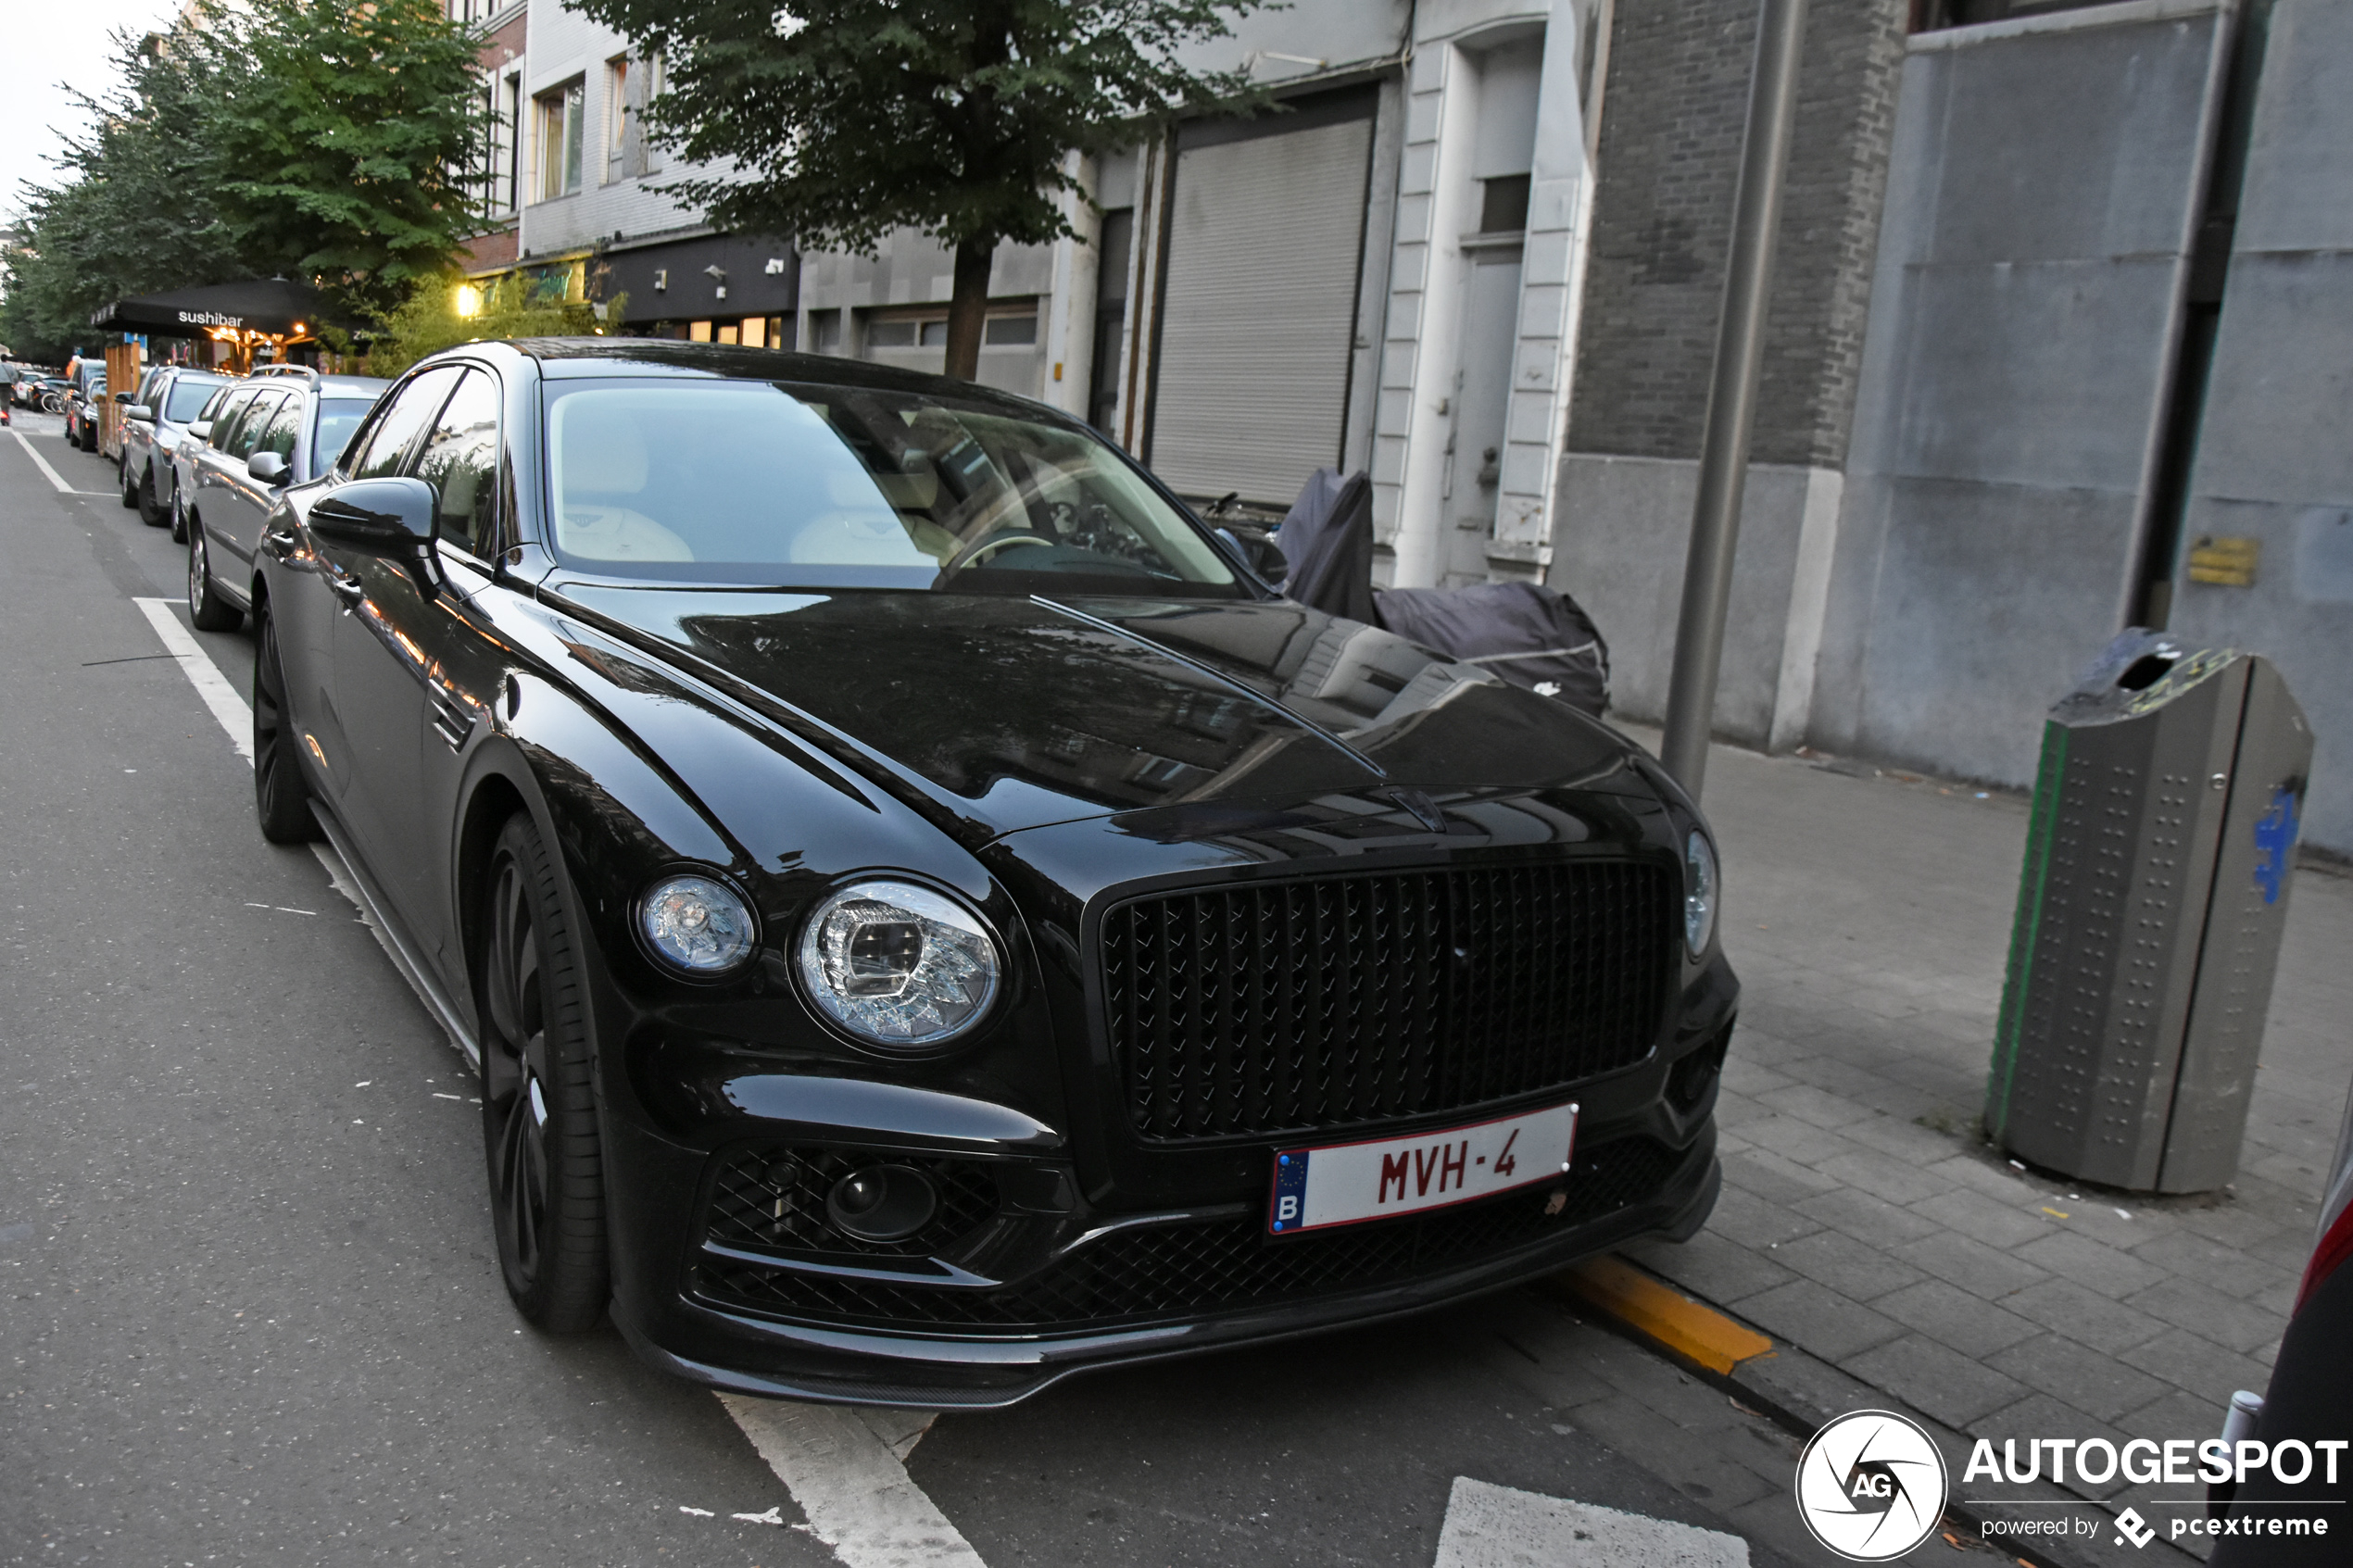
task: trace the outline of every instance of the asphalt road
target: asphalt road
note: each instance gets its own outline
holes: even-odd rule
[[[18,439],[0,443],[0,1564],[815,1564],[881,1560],[851,1541],[837,1557],[808,1522],[841,1501],[789,1462],[774,1468],[718,1398],[638,1365],[610,1329],[569,1340],[538,1336],[510,1311],[492,1254],[471,1078],[311,852],[267,847],[253,826],[250,772],[134,599],[169,597],[183,625],[184,553],[115,500],[112,465],[65,447],[53,420],[19,416],[19,431],[78,495],[59,495]],[[962,1537],[909,1563],[1431,1563],[1734,1562],[1604,1546],[1618,1524],[1556,1511],[1545,1556],[1516,1559],[1473,1529],[1478,1509],[1565,1499],[1742,1537],[1757,1564],[1831,1561],[1804,1537],[1788,1495],[1797,1445],[1705,1386],[1532,1293],[1514,1293],[1394,1326],[1068,1383],[1008,1412],[948,1414],[922,1433],[903,1473]],[[239,693],[250,684],[250,644],[240,633],[197,639]]]

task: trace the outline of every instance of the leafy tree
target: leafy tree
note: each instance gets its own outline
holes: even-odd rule
[[[1139,120],[1164,119],[1181,107],[1241,112],[1264,101],[1242,73],[1196,72],[1177,59],[1185,45],[1228,34],[1227,18],[1256,9],[1263,0],[716,0],[686,6],[671,0],[568,0],[571,5],[664,56],[668,91],[648,112],[650,130],[710,173],[671,186],[727,230],[795,234],[803,245],[871,252],[883,233],[903,225],[937,237],[955,253],[946,363],[951,375],[975,375],[991,258],[1000,242],[1043,243],[1072,233],[1061,198],[1077,188],[1066,155],[1107,152],[1139,139]]]
[[[435,0],[257,0],[247,8],[207,11],[214,50],[237,50],[250,64],[250,75],[233,83],[208,117],[220,204],[241,256],[253,266],[308,275],[362,314],[375,318],[396,307],[422,282],[447,275],[477,212],[459,171],[481,167],[477,39]]]
[[[302,276],[327,289],[336,312],[358,320],[381,320],[423,285],[452,278],[460,242],[475,225],[475,206],[457,171],[480,167],[475,36],[434,0],[202,0],[166,33],[115,37],[120,84],[102,99],[84,99],[94,128],[56,159],[65,180],[31,193],[0,314],[0,335],[21,352],[55,353],[90,338],[89,315],[115,297],[271,275]]]
[[[99,100],[75,94],[94,127],[84,137],[69,139],[54,161],[68,179],[30,192],[22,220],[27,244],[7,257],[9,286],[0,307],[0,337],[20,352],[53,359],[92,338],[88,317],[113,299],[195,283],[232,281],[252,275],[219,207],[208,159],[208,115],[241,74],[243,62],[216,54],[186,23],[168,34],[115,37],[115,63],[122,80]]]

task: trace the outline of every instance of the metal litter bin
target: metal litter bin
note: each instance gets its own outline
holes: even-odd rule
[[[2131,631],[2109,646],[2079,685],[2052,709],[2046,726],[1984,1117],[1989,1135],[2020,1160],[2086,1181],[2142,1191],[2189,1192],[2217,1189],[2234,1176],[2287,908],[2294,849],[2314,745],[2307,721],[2270,661],[2234,649],[2191,650],[2166,634]]]

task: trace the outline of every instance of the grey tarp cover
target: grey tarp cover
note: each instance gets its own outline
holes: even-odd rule
[[[1293,600],[1333,615],[1377,625],[1370,575],[1374,544],[1369,479],[1362,470],[1343,480],[1337,469],[1325,467],[1312,474],[1276,534],[1277,546],[1290,567],[1282,590]]]
[[[1325,468],[1311,476],[1277,533],[1277,545],[1291,567],[1283,590],[1290,598],[1327,613],[1377,625],[1455,658],[1482,665],[1508,683],[1557,699],[1597,716],[1607,703],[1607,645],[1576,601],[1554,589],[1529,583],[1487,583],[1454,589],[1374,590],[1370,582],[1374,542],[1369,480],[1362,470],[1343,480],[1337,469]]]
[[[1562,701],[1587,713],[1599,717],[1607,701],[1607,646],[1585,611],[1565,594],[1534,583],[1504,582],[1448,589],[1405,589],[1377,592],[1374,596],[1383,627],[1413,641],[1487,669],[1508,683]]]

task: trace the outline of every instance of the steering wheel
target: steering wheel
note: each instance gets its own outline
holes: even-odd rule
[[[1055,542],[1033,533],[1005,533],[984,538],[952,557],[940,570],[943,577],[977,564],[984,557],[1004,548],[1018,546],[1050,546]]]

